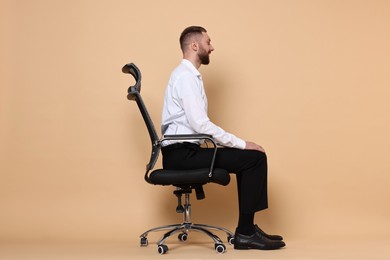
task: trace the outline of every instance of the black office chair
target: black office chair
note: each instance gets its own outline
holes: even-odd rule
[[[174,193],[178,199],[178,205],[176,209],[177,213],[183,213],[183,223],[158,227],[149,230],[140,235],[140,246],[148,246],[148,241],[147,236],[150,232],[168,230],[157,243],[159,254],[165,254],[168,250],[168,246],[164,244],[166,239],[172,235],[179,232],[178,239],[186,242],[189,231],[194,230],[202,232],[208,235],[214,241],[216,253],[225,253],[226,247],[218,236],[209,231],[209,229],[226,232],[228,244],[234,244],[234,234],[225,228],[200,224],[194,224],[191,220],[191,212],[190,195],[194,189],[197,199],[204,199],[203,185],[211,182],[223,185],[229,184],[230,180],[230,175],[225,169],[214,168],[214,162],[217,151],[217,146],[211,136],[202,134],[188,135],[165,135],[160,140],[140,94],[141,86],[141,73],[135,64],[129,63],[122,68],[122,72],[130,74],[134,77],[136,83],[128,88],[128,93],[127,98],[136,102],[144,120],[151,140],[152,148],[150,160],[146,167],[145,179],[148,183],[156,185],[172,185],[176,187]],[[210,167],[192,170],[175,170],[157,169],[149,173],[153,168],[158,158],[162,142],[167,140],[207,140],[213,144],[214,148],[213,158],[210,158]],[[181,200],[184,193],[185,200],[183,205]]]

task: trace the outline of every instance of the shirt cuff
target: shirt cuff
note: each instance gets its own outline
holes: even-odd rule
[[[237,141],[236,147],[243,150],[246,148],[246,142],[243,140],[238,138],[238,143]]]

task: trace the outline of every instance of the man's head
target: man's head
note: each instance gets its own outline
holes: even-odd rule
[[[182,33],[180,37],[180,46],[182,50],[183,54],[185,58],[195,58],[199,65],[203,64],[206,65],[210,63],[209,57],[210,53],[214,50],[213,46],[211,44],[211,40],[207,33],[206,29],[202,27],[198,26],[190,26],[185,29]]]

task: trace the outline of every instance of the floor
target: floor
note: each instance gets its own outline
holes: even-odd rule
[[[390,260],[390,239],[367,239],[363,238],[357,239],[327,239],[311,241],[289,240],[286,247],[282,249],[273,251],[244,250],[234,250],[232,246],[226,243],[227,250],[224,254],[219,254],[215,252],[213,243],[198,236],[194,235],[183,243],[173,239],[166,240],[170,250],[165,255],[159,255],[154,241],[150,241],[148,247],[139,247],[139,241],[101,242],[78,242],[80,243],[73,242],[23,243],[0,243],[0,260],[42,260],[46,259],[59,260],[119,260],[124,259],[128,260],[133,259],[184,259],[188,260],[195,259],[307,259],[359,259]]]

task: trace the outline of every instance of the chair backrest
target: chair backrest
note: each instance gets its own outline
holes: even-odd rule
[[[160,141],[153,123],[145,105],[140,94],[141,88],[141,80],[142,76],[140,71],[136,65],[132,63],[127,63],[129,64],[124,65],[122,69],[123,73],[131,74],[134,78],[136,83],[128,88],[128,92],[127,99],[136,101],[138,107],[141,113],[149,134],[152,145],[152,150],[150,160],[146,167],[147,172],[151,170],[154,166],[158,158],[160,150]],[[144,177],[147,178],[147,173]]]

